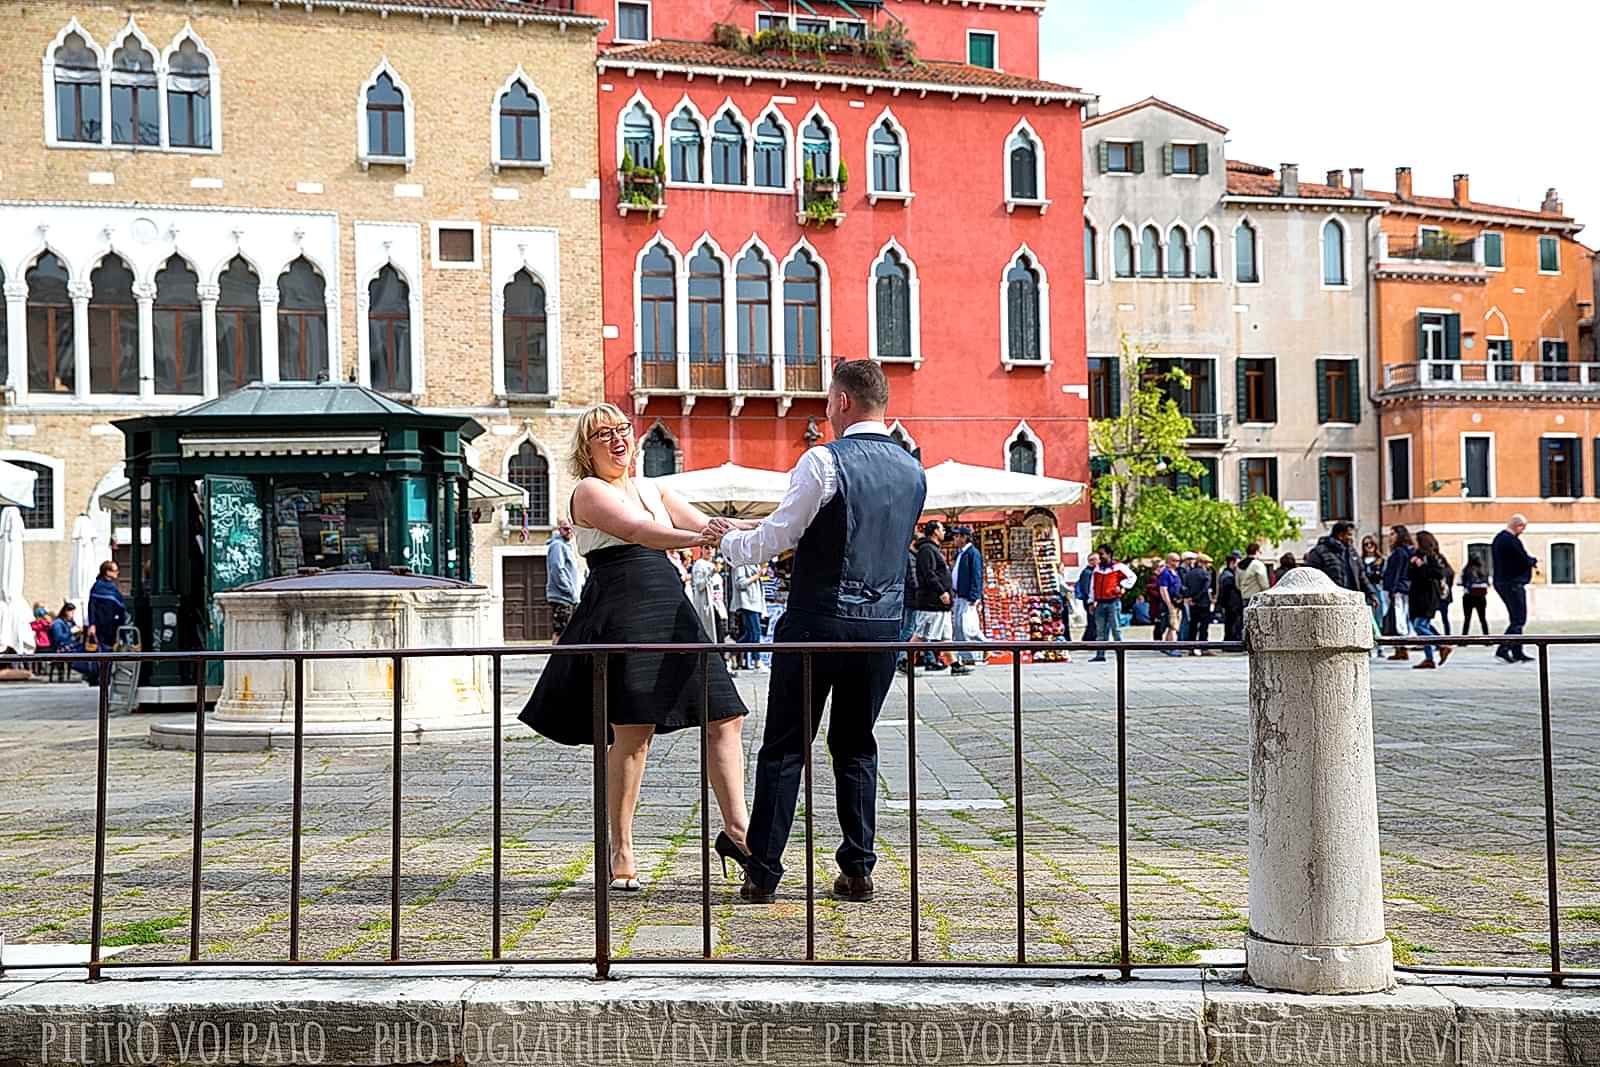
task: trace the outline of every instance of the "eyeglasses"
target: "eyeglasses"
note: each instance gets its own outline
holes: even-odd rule
[[[592,441],[603,440],[610,442],[625,440],[631,436],[633,431],[631,425],[625,423],[617,425],[601,427],[591,432],[588,439]]]

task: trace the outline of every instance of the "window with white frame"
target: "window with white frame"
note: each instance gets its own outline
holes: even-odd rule
[[[114,252],[106,254],[90,276],[92,291],[89,302],[90,392],[98,394],[138,395],[139,391],[140,324],[134,275],[124,259]]]
[[[262,314],[260,302],[260,279],[253,267],[241,256],[235,255],[218,277],[217,327],[218,392],[224,394],[262,379]]]
[[[1024,245],[1008,263],[1001,280],[1000,304],[1001,314],[1001,362],[1008,370],[1015,366],[1037,366],[1050,364],[1050,341],[1048,284],[1044,269],[1031,249]]]
[[[704,180],[704,165],[705,143],[704,122],[687,102],[675,112],[670,124],[669,138],[670,142],[669,180],[689,184],[701,184]]]
[[[731,106],[719,113],[712,126],[711,149],[711,182],[717,185],[740,186],[747,184],[745,167],[746,151],[746,137],[743,119]]]
[[[549,460],[533,441],[525,439],[507,459],[507,480],[527,493],[528,503],[526,509],[514,506],[508,509],[508,516],[513,525],[524,527],[547,527],[551,525],[551,476]]]
[[[1550,573],[1549,582],[1553,585],[1577,585],[1576,545],[1571,542],[1553,542],[1550,546]]]
[[[968,30],[967,37],[968,63],[973,66],[989,69],[998,69],[998,34],[992,31],[978,30]]]
[[[787,167],[788,132],[774,111],[768,111],[756,126],[754,141],[754,184],[761,188],[785,188],[789,186]]]
[[[1166,276],[1170,278],[1187,278],[1191,275],[1190,248],[1186,232],[1181,224],[1174,224],[1168,234],[1166,262]]]
[[[279,295],[277,319],[279,378],[285,381],[318,381],[326,378],[329,372],[329,331],[325,281],[321,273],[302,255],[292,262],[278,277],[277,286]]]
[[[76,386],[76,346],[77,328],[69,272],[64,262],[51,251],[42,252],[25,273],[27,291],[25,309],[27,381],[29,393],[73,394]]]
[[[677,350],[678,266],[676,257],[663,241],[658,240],[644,253],[639,266],[639,355],[643,380],[639,384],[644,387],[677,388]]]
[[[362,88],[359,157],[363,166],[372,163],[403,163],[409,168],[414,157],[413,115],[409,89],[385,60],[374,71]]]
[[[1553,235],[1541,235],[1538,240],[1539,268],[1540,273],[1560,273],[1560,243],[1559,238]]]
[[[616,11],[617,17],[615,39],[620,42],[648,42],[651,38],[651,4],[642,0],[618,0]]]
[[[504,357],[505,392],[512,395],[543,395],[550,393],[550,368],[548,356],[548,322],[546,306],[547,296],[543,284],[525,267],[514,274],[503,290],[502,340]]]
[[[642,472],[645,477],[662,477],[676,473],[679,465],[679,451],[677,443],[670,433],[658,422],[646,435],[641,443]]]
[[[1488,499],[1494,495],[1494,479],[1493,434],[1462,434],[1462,496],[1471,499]]]
[[[164,55],[168,145],[174,148],[211,149],[216,146],[217,106],[216,68],[213,60],[192,31],[186,31]]]
[[[907,171],[907,154],[904,134],[900,127],[888,116],[883,116],[871,129],[869,154],[872,166],[869,193],[896,195],[909,193],[909,179]]]
[[[368,331],[368,379],[372,388],[379,391],[407,394],[412,392],[411,353],[413,334],[410,285],[394,266],[390,264],[382,267],[368,285],[367,327]]]
[[[75,19],[56,47],[46,56],[54,91],[53,109],[48,113],[55,119],[52,142],[90,144],[101,144],[105,135],[103,90],[100,54],[90,35],[76,27]]]
[[[430,224],[431,234],[431,264],[434,269],[481,269],[482,263],[479,223],[474,222],[435,222]]]
[[[1025,422],[1020,424],[1006,442],[1004,460],[1006,469],[1012,472],[1033,475],[1042,475],[1042,451],[1040,443],[1029,426]]]
[[[1261,280],[1257,231],[1249,221],[1241,221],[1234,231],[1235,257],[1235,282],[1241,284],[1255,284]]]
[[[1094,281],[1099,279],[1099,272],[1097,238],[1097,230],[1086,217],[1083,222],[1084,230],[1084,275],[1086,280]]]
[[[1010,203],[1042,204],[1046,199],[1044,156],[1042,143],[1025,119],[1014,128],[1006,143],[1006,200]]]
[[[1482,235],[1483,258],[1485,267],[1492,270],[1504,270],[1504,235],[1498,232],[1486,231]]]
[[[1159,232],[1154,225],[1146,225],[1141,232],[1139,255],[1139,278],[1159,278],[1163,275],[1162,252],[1162,240]]]
[[[155,147],[161,144],[160,88],[154,53],[131,21],[113,51],[110,76],[111,112],[111,141],[113,145]]]
[[[43,109],[47,145],[54,147],[115,147],[186,152],[216,152],[220,147],[220,83],[215,59],[191,27],[186,24],[161,53],[131,19],[104,52],[74,18],[50,44],[44,58],[46,105]]]
[[[823,297],[825,283],[820,263],[806,247],[793,253],[783,266],[783,316],[786,389],[792,392],[819,392],[825,387],[823,368],[823,331],[825,323]]]
[[[1345,244],[1345,230],[1343,224],[1336,219],[1328,219],[1322,227],[1322,263],[1323,285],[1328,286],[1344,286],[1348,284]]]
[[[898,244],[892,241],[882,249],[872,272],[869,308],[872,312],[871,333],[873,358],[892,360],[920,360],[919,303],[914,265]]]
[[[549,162],[549,147],[546,109],[543,95],[519,68],[496,96],[494,109],[495,150],[493,160],[495,167],[518,167],[547,166]]]
[[[19,509],[21,517],[24,540],[60,540],[64,534],[64,463],[57,458],[30,452],[0,451],[0,460],[34,473],[33,506]]]
[[[1193,277],[1201,279],[1216,279],[1215,234],[1209,224],[1203,224],[1195,231],[1193,255]]]
[[[1164,171],[1167,175],[1190,176],[1201,176],[1209,173],[1208,156],[1208,149],[1205,144],[1192,142],[1174,142],[1163,146]]]
[[[824,116],[819,112],[811,115],[801,128],[801,146],[802,176],[810,175],[812,180],[829,181],[835,178],[836,157],[834,132]]]
[[[1411,437],[1406,435],[1386,439],[1388,486],[1388,499],[1392,501],[1402,501],[1411,499]]]
[[[1135,258],[1134,241],[1131,227],[1124,223],[1116,226],[1112,233],[1113,257],[1113,273],[1116,278],[1133,278],[1135,274]]]
[[[1098,143],[1096,152],[1099,171],[1106,174],[1133,174],[1142,173],[1144,169],[1144,147],[1142,141],[1114,140],[1105,140]]]
[[[637,169],[649,169],[654,167],[656,152],[656,116],[641,98],[631,102],[624,110],[620,123],[619,166],[625,162]]]
[[[186,260],[175,252],[155,276],[155,291],[153,307],[153,355],[156,392],[161,395],[199,396],[204,393],[203,368],[205,355],[198,276]]]

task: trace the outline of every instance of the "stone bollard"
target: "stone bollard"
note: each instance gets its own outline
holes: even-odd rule
[[[1276,586],[1256,596],[1245,614],[1246,645],[1249,651],[1251,731],[1249,834],[1249,932],[1246,945],[1247,980],[1264,988],[1302,993],[1360,993],[1384,990],[1394,985],[1392,948],[1385,932],[1379,846],[1368,652],[1374,645],[1371,612],[1360,594],[1338,588],[1319,569],[1304,566],[1287,572]]]

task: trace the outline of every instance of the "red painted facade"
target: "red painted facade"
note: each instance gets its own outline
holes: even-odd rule
[[[933,81],[966,59],[966,28],[997,29],[1003,74],[1035,76],[1038,50],[1037,11],[918,3],[892,5],[925,62],[915,87],[881,68],[856,84],[818,84],[799,73],[717,77],[717,49],[689,47],[668,63],[671,40],[709,43],[717,21],[752,31],[764,6],[754,0],[657,0],[652,33],[664,45],[603,47],[599,101],[605,355],[608,399],[637,414],[636,427],[643,436],[659,423],[679,447],[681,470],[727,463],[786,470],[806,447],[809,419],[826,431],[821,395],[717,395],[677,381],[692,397],[643,392],[635,354],[642,342],[638,268],[644,251],[662,239],[678,256],[677,316],[688,314],[686,262],[709,237],[728,273],[754,239],[773,264],[773,285],[782,291],[782,263],[802,241],[825,274],[823,361],[871,355],[872,274],[889,242],[914,268],[920,363],[885,362],[892,394],[890,411],[930,465],[950,458],[991,467],[1006,466],[1008,444],[1024,421],[1040,454],[1042,473],[1087,482],[1087,418],[1082,246],[1081,107],[1044,83],[1030,96]],[[656,144],[686,98],[710,123],[732,103],[751,131],[770,107],[779,111],[789,131],[789,186],[783,192],[666,186],[664,214],[619,209],[620,116],[642,98],[656,117]],[[799,132],[818,106],[850,171],[838,226],[797,222]],[[1045,361],[1006,369],[1002,356],[1004,280],[1019,251],[1032,257],[1040,281]],[[902,134],[912,200],[869,200],[871,132],[886,111]],[[1043,198],[1050,206],[1007,205],[1008,140],[1024,121],[1043,149]],[[848,19],[848,11],[812,0],[817,13]],[[851,5],[883,24],[889,16],[871,5]],[[1061,515],[1067,524],[1089,518],[1086,506]],[[619,67],[632,54],[644,69]]]

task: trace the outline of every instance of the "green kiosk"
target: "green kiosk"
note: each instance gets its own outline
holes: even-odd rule
[[[323,382],[254,384],[179,412],[116,422],[126,439],[126,487],[109,496],[149,530],[148,546],[135,532],[130,550],[131,612],[146,651],[223,649],[222,619],[213,595],[264,579],[315,570],[404,570],[471,581],[472,522],[495,504],[526,502],[522,489],[470,467],[465,446],[485,431],[474,419],[426,413],[356,384]],[[156,663],[140,678],[140,706],[195,702],[194,673],[189,663]],[[221,663],[209,664],[207,688],[221,684]]]

